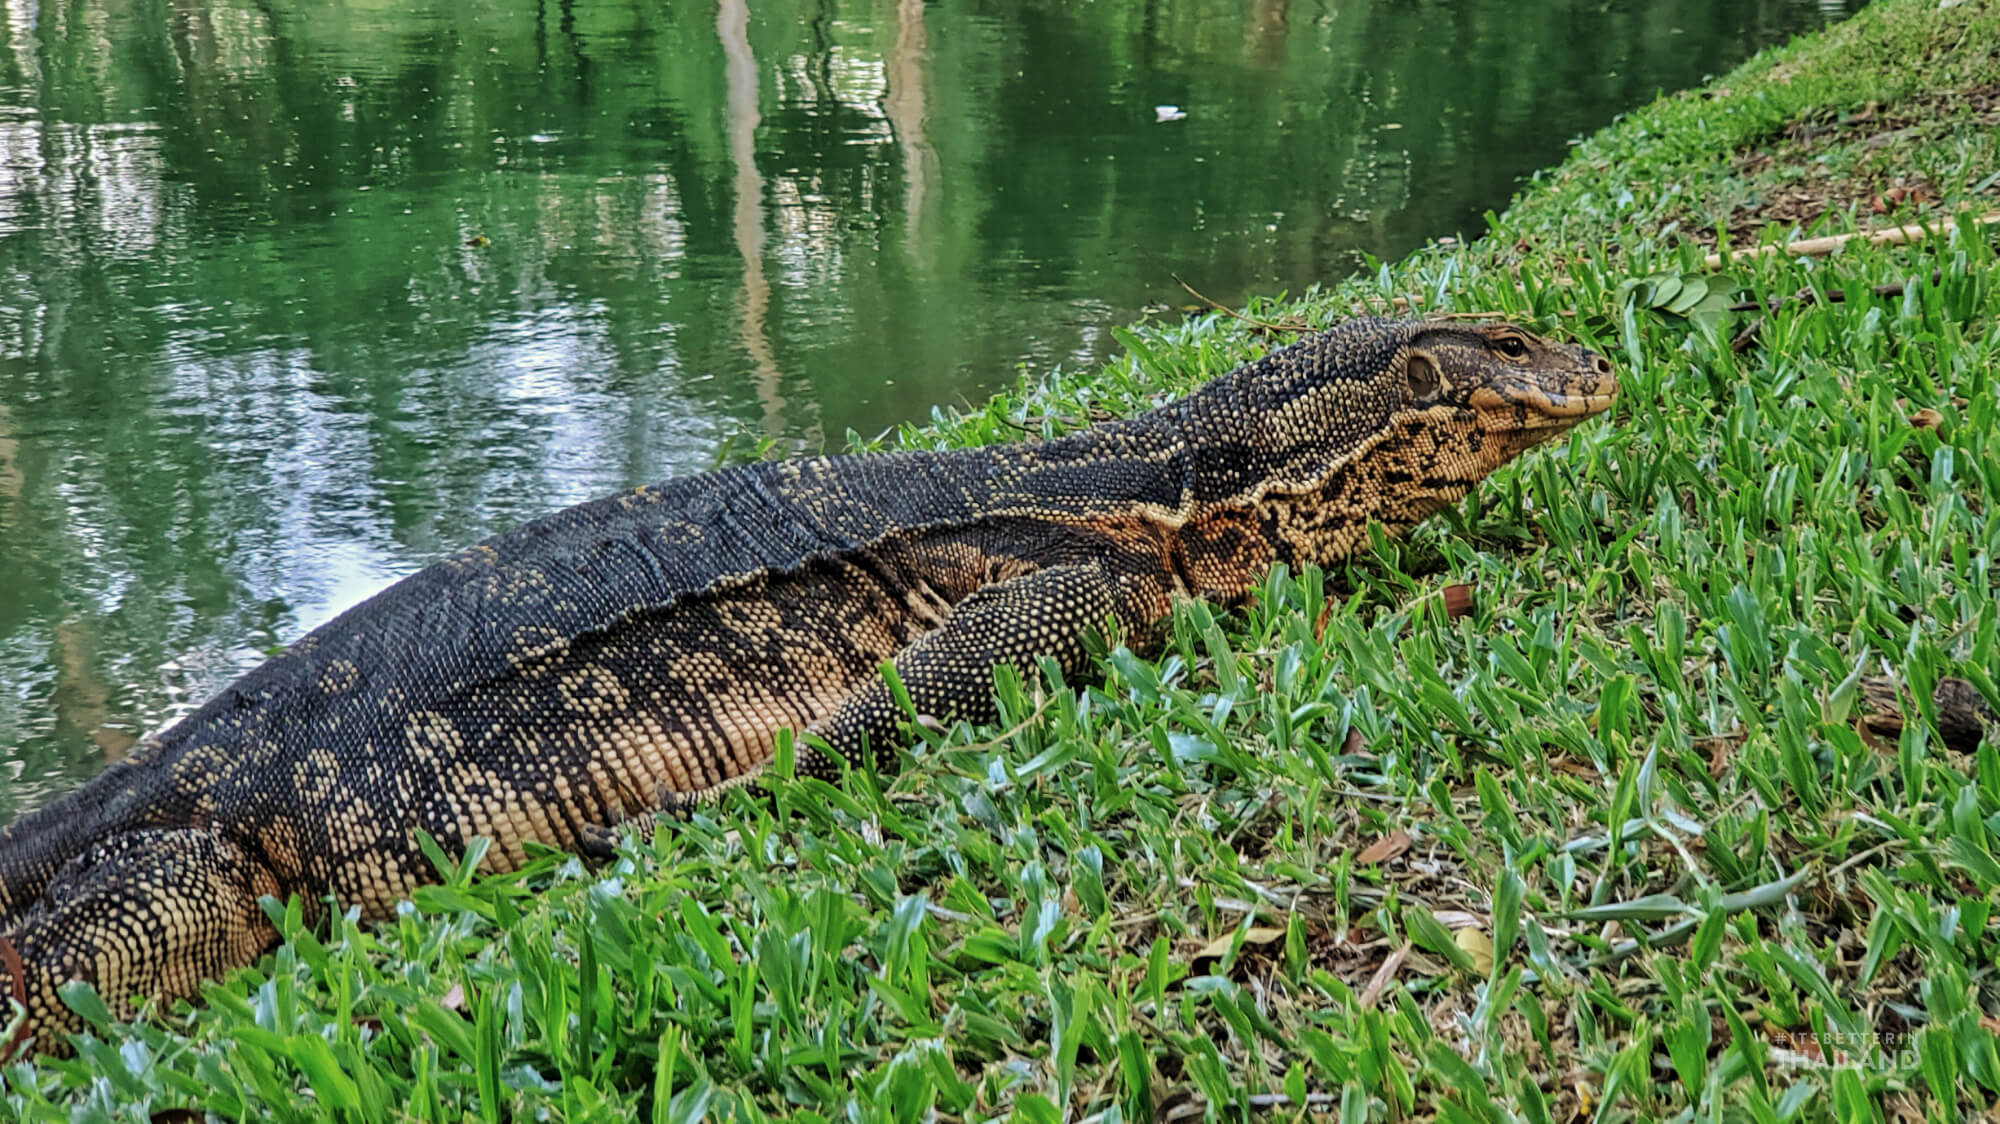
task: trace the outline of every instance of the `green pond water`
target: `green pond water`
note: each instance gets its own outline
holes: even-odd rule
[[[1175,275],[1224,303],[1330,279],[1439,235],[1476,235],[1524,177],[1616,113],[1858,6],[1790,0],[904,0],[360,0],[8,0],[0,6],[0,821],[79,781],[271,650],[443,552],[550,510],[640,482],[708,467],[727,443],[818,449],[981,396],[1029,371],[1102,359],[1111,325],[1188,300]]]

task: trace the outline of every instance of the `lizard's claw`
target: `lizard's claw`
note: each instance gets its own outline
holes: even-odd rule
[[[576,843],[578,851],[584,857],[600,861],[608,861],[616,857],[618,833],[616,824],[602,825],[595,823],[582,825],[578,832]]]

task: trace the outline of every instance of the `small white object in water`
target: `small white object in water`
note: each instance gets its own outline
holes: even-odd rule
[[[1165,122],[1181,120],[1188,116],[1178,105],[1155,105],[1156,122]]]

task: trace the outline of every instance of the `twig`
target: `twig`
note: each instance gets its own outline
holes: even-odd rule
[[[1705,268],[1713,271],[1735,258],[1754,258],[1781,253],[1798,256],[1823,256],[1854,239],[1864,239],[1868,245],[1895,245],[1914,241],[1947,228],[1951,221],[1968,212],[1960,212],[1948,217],[1942,217],[1933,224],[1914,224],[1872,232],[1857,232],[1803,240],[1779,246],[1762,246],[1747,250],[1711,253],[1705,258]],[[2000,225],[2000,212],[1990,212],[1971,219],[1975,226]]]
[[[1822,877],[1822,881],[1828,882],[1852,868],[1887,851],[1898,840],[1891,840],[1876,845],[1865,850],[1830,869]]]
[[[1787,296],[1740,302],[1729,305],[1727,311],[1736,312],[1767,309],[1773,312],[1789,304],[1817,304],[1820,298],[1818,293],[1812,290],[1801,290]],[[1757,344],[1764,321],[1762,315],[1754,318],[1732,338],[1729,345],[1732,352],[1742,354]],[[1896,282],[1875,286],[1870,290],[1876,298],[1899,297],[1907,291],[1907,283]],[[1845,290],[1830,290],[1824,295],[1827,303],[1844,303],[1846,298]],[[1942,271],[1933,271],[1928,282],[1932,285],[1941,283]]]
[[[17,950],[11,941],[4,935],[0,935],[0,967],[4,967],[11,979],[12,998],[24,1011],[20,1025],[0,1048],[0,1063],[11,1061],[29,1032],[31,1023],[25,1016],[28,1000],[25,982],[25,968]]]
[[[1817,304],[1820,295],[1812,290],[1801,290],[1788,296],[1738,302],[1728,306],[1728,311],[1736,312],[1767,309],[1774,311],[1788,304]],[[1872,287],[1871,293],[1878,298],[1899,297],[1905,293],[1907,286],[1906,282],[1895,282]],[[1830,290],[1824,295],[1827,303],[1844,303],[1846,298],[1845,290]],[[1928,284],[1937,285],[1942,282],[1942,271],[1932,271]]]
[[[1267,331],[1309,332],[1314,330],[1311,326],[1299,321],[1291,321],[1281,323],[1266,321],[1240,313],[1215,301],[1196,290],[1176,274],[1169,275],[1190,294],[1213,310],[1250,324],[1257,329]]]
[[[1480,310],[1460,312],[1432,312],[1423,314],[1425,319],[1466,320],[1502,320],[1508,317],[1507,313],[1495,310]],[[1413,313],[1421,300],[1400,296],[1389,298],[1389,305],[1392,311],[1400,313]],[[1574,316],[1574,310],[1566,310],[1565,315]]]
[[[1301,1103],[1296,1101],[1286,1094],[1262,1093],[1248,1096],[1248,1106],[1254,1109],[1271,1110],[1297,1106]],[[1332,1093],[1307,1093],[1303,1102],[1303,1107],[1325,1107],[1340,1104],[1340,1096]]]

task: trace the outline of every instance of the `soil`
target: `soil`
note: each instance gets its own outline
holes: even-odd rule
[[[1766,185],[1731,210],[1725,221],[1733,245],[1755,244],[1763,227],[1804,228],[1830,211],[1854,210],[1865,226],[1892,226],[1921,219],[1942,193],[1919,172],[1857,177],[1830,170],[1824,157],[1840,149],[1857,150],[1862,167],[1889,168],[1908,164],[1895,156],[1967,125],[1988,130],[2000,128],[2000,84],[1917,96],[1886,107],[1871,103],[1854,113],[1825,112],[1798,118],[1763,143],[1747,147],[1734,155],[1733,170],[1744,179]],[[1715,243],[1714,221],[1679,216],[1688,237],[1711,246]],[[1995,185],[1988,182],[1985,193],[1994,194]]]

